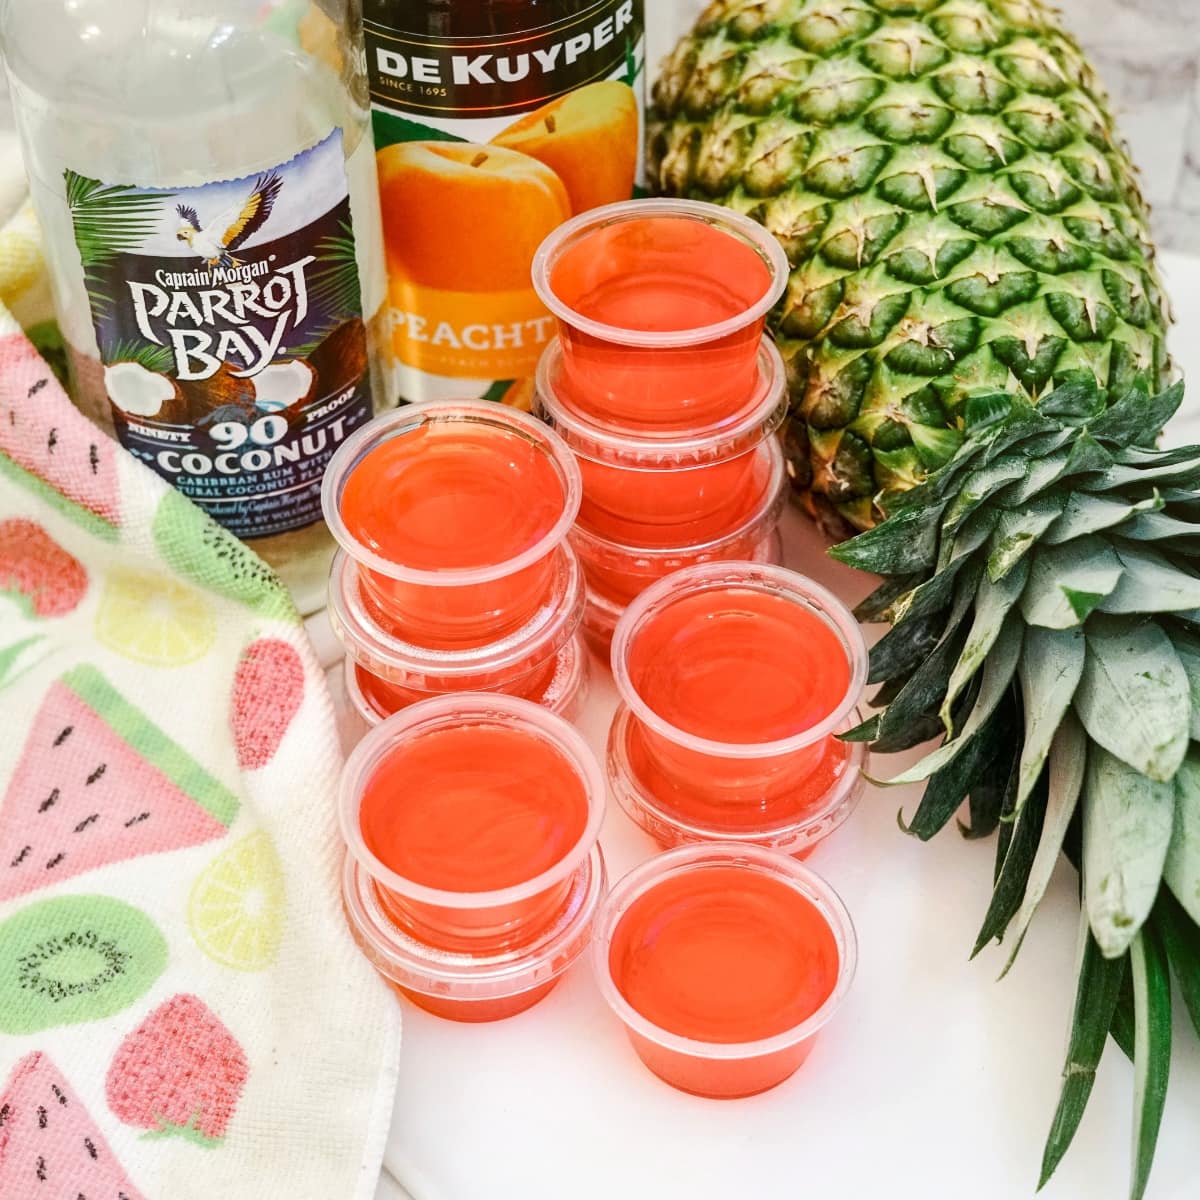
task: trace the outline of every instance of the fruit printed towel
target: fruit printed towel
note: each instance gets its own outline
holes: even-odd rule
[[[333,804],[340,761],[331,702],[291,601],[258,559],[77,413],[42,360],[0,304],[0,1197],[4,1200],[366,1200],[374,1194],[395,1084],[399,1009],[345,932],[337,889],[341,850]]]

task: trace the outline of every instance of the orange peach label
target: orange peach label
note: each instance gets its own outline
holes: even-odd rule
[[[597,206],[629,199],[633,191],[638,155],[639,119],[634,89],[621,81],[609,80],[586,85],[546,104],[512,124],[493,139],[493,145],[520,152],[551,168],[565,185],[574,214]]]
[[[475,292],[430,288],[393,273],[389,291],[393,349],[401,363],[439,376],[476,379],[512,379],[533,375],[540,355],[553,334],[553,321],[530,287],[486,292]]]

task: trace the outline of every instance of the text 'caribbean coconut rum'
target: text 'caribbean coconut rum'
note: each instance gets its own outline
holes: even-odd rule
[[[644,21],[642,0],[367,0],[364,14],[387,255],[392,349],[398,396],[413,401],[444,397],[488,397],[528,408],[536,363],[552,332],[552,323],[529,283],[532,258],[544,237],[567,218],[594,206],[629,199],[639,178],[644,110]]]
[[[306,612],[322,603],[333,545],[321,519],[320,488],[324,467],[343,439],[368,419],[383,394],[373,368],[386,288],[358,0],[9,0],[0,7],[7,69],[36,207],[44,228],[58,314],[69,350],[76,402],[130,450],[277,568]]]

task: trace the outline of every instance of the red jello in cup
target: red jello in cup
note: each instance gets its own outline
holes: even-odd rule
[[[867,650],[852,613],[826,589],[785,568],[751,563],[707,563],[679,572],[650,587],[630,605],[616,627],[612,647],[612,668],[617,688],[637,724],[639,745],[647,767],[679,789],[692,791],[701,804],[763,805],[801,789],[830,753],[833,740],[861,699],[867,673]]]
[[[798,787],[780,794],[730,804],[723,796],[699,793],[660,769],[643,744],[643,729],[626,705],[619,706],[610,730],[607,759],[610,793],[627,815],[664,848],[707,842],[725,842],[766,847],[803,859],[850,818],[863,794],[868,756],[865,746],[829,739],[820,762]],[[847,727],[859,723],[862,716],[857,711],[847,720]]]
[[[559,575],[546,602],[520,630],[489,645],[448,650],[421,647],[398,637],[376,620],[372,607],[364,600],[359,581],[362,569],[341,550],[335,557],[330,577],[329,608],[330,623],[346,651],[346,688],[353,707],[372,726],[405,707],[444,694],[493,691],[528,699],[572,720],[587,693],[587,657],[577,637],[586,599],[581,565],[568,546],[556,551]]]
[[[683,541],[706,541],[730,528],[731,515],[762,491],[772,468],[772,456],[763,444],[782,426],[788,407],[784,366],[772,343],[761,346],[756,384],[739,414],[718,426],[696,431],[655,431],[634,435],[575,408],[563,374],[561,345],[555,340],[542,356],[537,377],[537,409],[576,455],[582,475],[583,497],[577,524],[592,533],[612,541],[634,545],[679,544]]]
[[[613,888],[597,917],[593,940],[593,966],[603,996],[624,1024],[636,1053],[650,1070],[675,1088],[704,1097],[730,1100],[767,1091],[788,1079],[808,1056],[815,1038],[844,1000],[855,974],[857,951],[853,926],[844,905],[827,883],[793,858],[762,848],[716,844],[686,847],[660,855],[631,872]]]
[[[718,423],[738,411],[754,388],[758,353],[768,313],[785,289],[790,268],[779,241],[754,221],[719,206],[688,200],[637,200],[597,208],[566,222],[546,239],[533,262],[533,287],[556,319],[563,352],[563,373],[574,404],[581,410],[624,426],[627,433],[655,429],[693,429]]]
[[[543,1000],[589,945],[595,914],[608,884],[601,849],[597,845],[574,876],[563,906],[555,921],[526,944],[512,948],[478,952],[449,952],[427,946],[396,927],[380,903],[375,885],[360,863],[348,853],[344,862],[342,884],[343,903],[350,931],[367,958],[397,992],[433,1015],[460,1022],[491,1022],[515,1016]]]
[[[605,782],[596,760],[579,734],[565,720],[526,700],[489,693],[466,693],[422,702],[388,718],[370,732],[350,756],[343,773],[339,802],[341,830],[351,853],[373,881],[381,909],[400,931],[435,949],[471,953],[507,950],[528,944],[560,919],[575,877],[596,844],[605,806]]]
[[[361,568],[361,588],[378,621],[409,642],[433,648],[485,645],[521,629],[549,599],[557,568],[555,556],[577,514],[581,496],[580,475],[573,456],[557,436],[535,417],[501,405],[479,401],[439,401],[405,407],[377,418],[349,438],[328,465],[323,486],[323,512],[336,540]]]
[[[620,605],[626,605],[656,581],[687,567],[711,561],[749,560],[777,526],[786,503],[789,485],[782,450],[776,438],[770,438],[754,452],[750,486],[731,500],[715,521],[677,531],[666,529],[656,530],[660,537],[647,543],[622,542],[598,535],[579,524],[570,533],[570,544],[581,560],[590,592],[598,593]]]

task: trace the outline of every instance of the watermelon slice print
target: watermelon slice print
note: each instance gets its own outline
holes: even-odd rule
[[[303,700],[305,683],[303,663],[295,649],[279,639],[268,638],[257,641],[246,650],[238,666],[235,678],[231,718],[239,764],[244,770],[255,770],[266,766],[274,757]]]
[[[74,557],[56,543],[41,526],[30,520],[16,518],[0,522],[0,595],[12,596],[29,616],[44,618],[65,616],[77,607],[87,590],[88,578],[85,569]]]
[[[150,1137],[180,1137],[208,1149],[221,1143],[250,1070],[243,1049],[217,1016],[195,995],[179,994],[163,1004],[122,1042],[107,1073],[106,1092],[110,1108],[126,1124],[147,1130]]]
[[[144,1194],[134,1186],[85,1107],[47,1055],[36,1051],[18,1062],[0,1098],[0,1198],[16,1200],[145,1200]]]
[[[115,540],[119,511],[116,444],[93,426],[72,404],[44,361],[22,333],[14,333],[0,338],[0,471],[33,490],[67,516],[109,540]]]
[[[136,708],[122,697],[95,668],[84,664],[51,685],[38,712],[0,810],[0,901],[22,895],[111,863],[203,843],[223,836],[238,811],[240,801]]]

